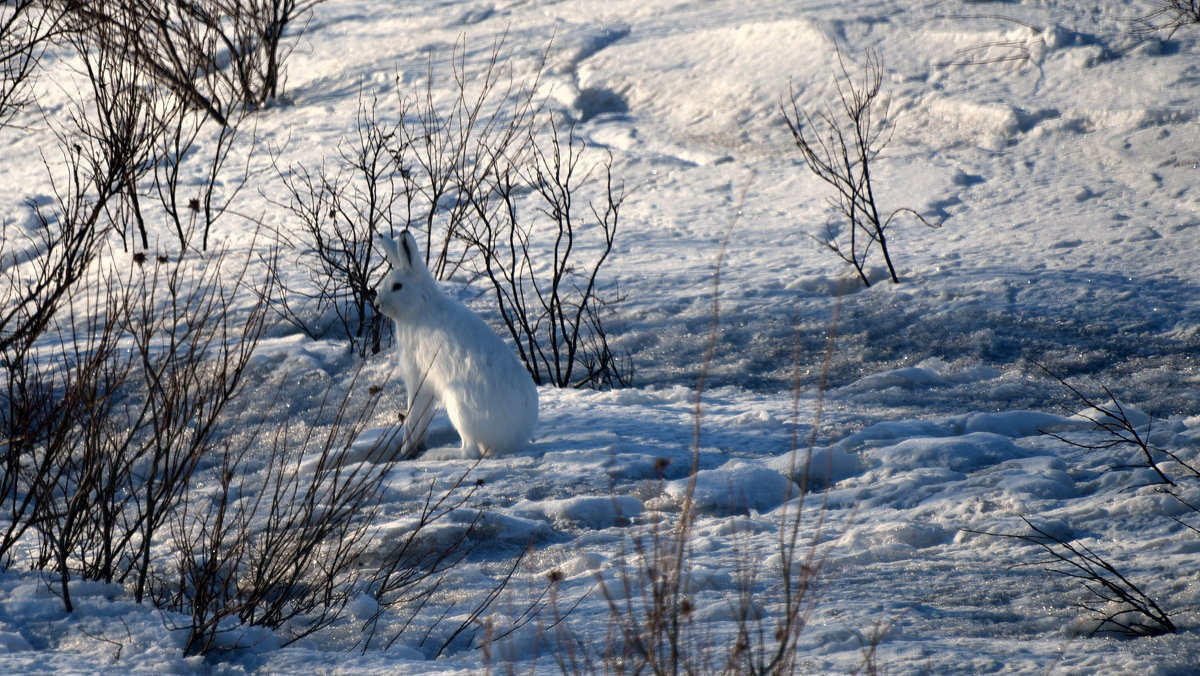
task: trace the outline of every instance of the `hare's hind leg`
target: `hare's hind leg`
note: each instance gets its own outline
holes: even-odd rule
[[[455,429],[459,434],[461,441],[459,456],[464,459],[478,459],[489,455],[489,449],[485,448],[476,438],[479,432],[480,419],[469,417],[470,411],[464,403],[458,397],[448,397],[444,403],[446,413]]]

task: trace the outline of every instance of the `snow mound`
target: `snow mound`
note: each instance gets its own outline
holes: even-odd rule
[[[835,549],[839,552],[848,552],[831,561],[834,565],[846,565],[898,561],[913,558],[919,550],[950,543],[953,539],[953,532],[938,525],[903,521],[872,524],[867,524],[850,529],[838,539]]]
[[[544,522],[500,513],[493,511],[459,508],[448,514],[451,529],[455,526],[472,526],[471,537],[483,541],[499,541],[520,544],[526,544],[551,535],[553,530]]]
[[[0,631],[0,652],[9,653],[27,651],[33,650],[33,648],[25,638],[19,633],[4,631]]]
[[[942,438],[924,438],[908,439],[897,444],[865,451],[863,455],[880,467],[892,471],[902,471],[929,468],[943,468],[955,472],[970,472],[1005,461],[1029,456],[1029,452],[1017,446],[1008,437],[986,432],[977,432],[958,437]]]
[[[1118,424],[1118,418],[1104,411],[1110,411],[1119,415],[1123,415],[1127,422],[1131,424],[1136,428],[1142,428],[1152,423],[1152,417],[1137,408],[1124,405],[1118,406],[1112,403],[1103,405],[1103,410],[1096,408],[1090,408],[1077,412],[1072,418],[1081,423],[1083,428],[1095,427],[1096,424],[1103,424],[1107,425]]]
[[[1021,130],[1020,119],[1015,108],[1009,105],[981,103],[937,96],[929,102],[929,111],[935,117],[943,120],[955,128],[974,134],[989,135],[1008,138]]]
[[[955,372],[939,360],[933,359],[914,366],[901,368],[868,375],[848,385],[846,389],[853,391],[875,391],[893,388],[912,389],[945,386],[983,381],[997,378],[1002,374],[994,368],[979,366]]]
[[[911,388],[947,385],[951,383],[934,370],[920,367],[907,367],[869,375],[849,385],[847,389],[860,390],[880,390],[894,387]]]
[[[561,577],[567,579],[593,575],[598,571],[608,567],[611,562],[610,558],[596,552],[586,552],[570,558],[553,567],[541,572],[541,578]]]
[[[1028,504],[1028,499],[1062,500],[1074,497],[1078,494],[1075,482],[1067,471],[1067,465],[1057,457],[1040,456],[1007,461],[996,467],[993,471],[984,473],[979,479],[991,488],[998,488],[1004,495],[1013,499],[1013,505],[1018,509]]]
[[[839,441],[842,446],[853,449],[863,446],[878,446],[883,442],[921,437],[934,437],[953,436],[960,433],[953,424],[945,420],[896,420],[876,423]]]
[[[974,412],[939,419],[925,420],[890,420],[871,425],[840,440],[839,445],[851,449],[863,446],[881,446],[888,442],[914,438],[935,437],[952,437],[976,433],[987,433],[1016,439],[1076,430],[1086,430],[1094,428],[1094,424],[1081,415],[1066,417],[1039,411],[1014,410],[994,413]]]
[[[562,499],[522,503],[513,509],[519,513],[546,519],[558,526],[572,527],[597,530],[625,524],[631,519],[641,515],[643,508],[642,502],[631,496],[615,496],[585,496]]]
[[[848,452],[845,448],[835,445],[787,453],[764,461],[765,466],[785,476],[790,476],[793,482],[810,490],[818,490],[835,484],[862,471],[859,455]]]
[[[1086,421],[1073,420],[1049,413],[1034,411],[1007,411],[998,413],[975,413],[966,415],[963,428],[967,433],[986,432],[1016,438],[1036,436],[1048,432],[1057,432],[1088,428]]]
[[[691,497],[695,508],[702,512],[722,514],[738,514],[753,510],[765,510],[773,508],[798,494],[799,487],[775,470],[756,464],[739,461],[732,461],[721,467],[698,472],[695,476],[695,487]],[[687,498],[690,482],[689,478],[668,482],[664,491],[668,497],[680,503]]]
[[[759,604],[752,602],[748,603],[740,599],[732,598],[726,598],[700,607],[695,611],[694,620],[701,622],[733,621],[737,622],[761,620],[767,616],[766,610]]]
[[[824,82],[835,53],[833,40],[813,22],[801,18],[770,21],[739,21],[732,25],[688,27],[672,26],[672,30],[631,35],[630,39],[618,40],[578,63],[579,89],[611,91],[621,96],[631,111],[666,121],[669,126],[696,135],[722,135],[736,133],[743,125],[773,122],[778,110],[777,92],[787,92],[789,79],[801,79],[806,82]],[[753,74],[755,79],[747,82],[747,74]],[[686,73],[681,83],[680,72]]]

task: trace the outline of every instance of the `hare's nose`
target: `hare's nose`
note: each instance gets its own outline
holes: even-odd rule
[[[374,288],[367,290],[366,297],[368,301],[374,302],[377,296],[377,292]]]

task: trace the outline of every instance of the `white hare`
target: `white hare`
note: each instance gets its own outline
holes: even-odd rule
[[[381,312],[395,321],[400,376],[408,392],[409,406],[405,422],[404,457],[413,457],[422,450],[428,424],[440,402],[461,438],[463,457],[474,458],[520,450],[529,443],[538,417],[538,394],[531,377],[512,350],[479,316],[459,302],[443,293],[422,259],[415,239],[406,229],[398,242],[380,235],[378,243],[393,267],[376,290],[376,301]]]

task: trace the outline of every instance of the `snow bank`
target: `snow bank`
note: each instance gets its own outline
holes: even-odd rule
[[[513,507],[513,511],[519,514],[547,519],[560,528],[569,527],[597,530],[627,524],[642,513],[643,505],[641,501],[631,496],[615,496],[589,496],[533,502],[523,502]]]
[[[695,509],[701,512],[719,514],[738,514],[753,510],[766,510],[777,506],[799,493],[799,487],[778,472],[755,463],[732,461],[722,467],[698,472],[694,479],[694,490],[690,491],[690,498]],[[689,495],[690,479],[680,479],[666,483],[665,494],[677,503],[682,503]]]
[[[795,483],[811,491],[825,488],[857,474],[863,470],[859,455],[849,452],[839,445],[823,447],[815,447],[810,450],[801,450],[766,459],[762,462],[766,467],[790,478]]]
[[[867,563],[893,562],[913,558],[919,550],[947,544],[953,540],[954,532],[934,524],[899,521],[865,524],[850,529],[839,538],[833,549],[837,552],[830,564],[838,566],[861,565]]]
[[[955,472],[970,472],[1008,460],[1028,456],[1030,452],[1017,446],[1008,437],[986,432],[975,432],[956,437],[908,439],[897,444],[863,451],[864,458],[887,471],[902,471],[929,468],[942,468]]]

